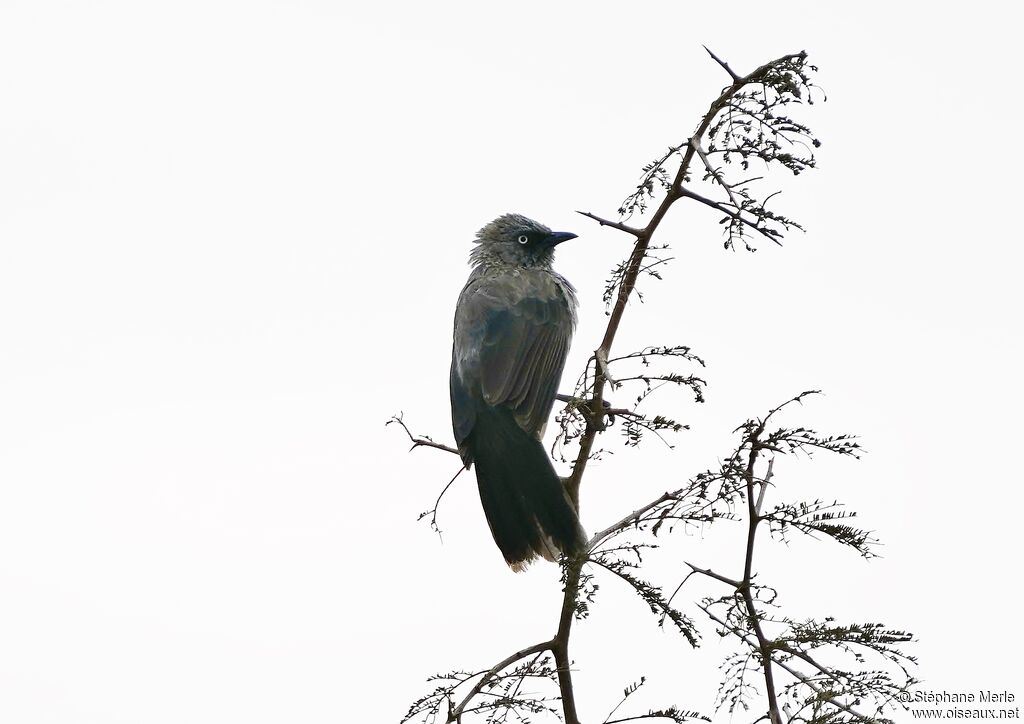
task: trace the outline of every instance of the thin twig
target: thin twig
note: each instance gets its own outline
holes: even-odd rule
[[[451,486],[460,475],[468,469],[464,466],[460,466],[457,472],[443,488],[437,497],[433,508],[429,512],[431,515],[430,527],[441,537],[441,530],[437,524],[438,510],[441,500]],[[424,513],[420,517],[421,520],[427,513]]]
[[[607,226],[622,231],[635,237],[639,237],[642,232],[634,227],[629,226],[623,223],[605,219],[589,212],[581,211],[575,212],[596,221],[602,226]]]
[[[763,505],[764,498],[770,481],[773,475],[773,471],[774,457],[769,460],[768,468],[765,476],[759,481],[760,489],[755,507],[756,513],[760,516]]]
[[[692,199],[719,211],[753,229],[779,246],[783,244],[772,234],[770,229],[750,220],[743,216],[739,208],[735,211],[722,204],[707,197],[705,197],[689,189],[682,189],[680,193],[684,197]]]
[[[634,511],[619,521],[592,536],[587,545],[587,550],[591,551],[608,536],[614,532],[619,530],[640,519],[643,515],[659,505],[675,497],[675,493],[664,493],[661,497]]]
[[[458,449],[436,442],[427,437],[419,438],[414,436],[409,429],[400,415],[393,417],[385,423],[386,426],[395,423],[399,424],[403,429],[413,444],[410,451],[422,446],[434,448],[458,455],[459,453]]]
[[[740,204],[736,198],[732,190],[732,186],[726,182],[719,169],[715,167],[713,167],[700,143],[699,139],[695,138],[691,138],[689,142],[703,162],[706,168],[725,190],[729,198],[730,202],[738,208],[740,208]]]
[[[636,715],[607,721],[603,724],[618,724],[622,722],[633,721],[644,719],[662,718],[677,721],[674,717],[664,713],[650,712],[649,713]]]
[[[640,681],[627,688],[623,697],[615,707],[611,710],[602,724],[610,724],[611,718],[615,713],[627,700],[635,692],[645,683],[645,679],[642,677]],[[623,721],[622,719],[613,721]]]
[[[717,573],[708,568],[702,569],[687,561],[683,562],[691,568],[693,573],[698,573],[712,578],[729,585],[739,590],[743,585],[741,581],[737,581]]]

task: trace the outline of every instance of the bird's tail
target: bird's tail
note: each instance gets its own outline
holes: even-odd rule
[[[478,486],[484,511],[494,539],[510,567],[516,571],[522,570],[538,555],[553,562],[560,553],[571,555],[581,552],[586,542],[586,535],[579,522],[577,514],[541,442],[520,428],[509,410],[500,408],[486,408],[479,411],[472,433],[466,441],[475,463]]]

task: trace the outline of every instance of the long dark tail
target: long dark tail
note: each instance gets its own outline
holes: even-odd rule
[[[560,552],[570,555],[580,552],[586,543],[586,535],[541,442],[521,429],[508,409],[487,407],[479,411],[472,431],[466,441],[475,463],[478,486],[484,511],[493,536],[507,563],[516,571],[522,570],[538,555],[553,561]]]

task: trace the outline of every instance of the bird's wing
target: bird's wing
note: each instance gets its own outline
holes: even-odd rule
[[[472,428],[473,415],[469,406],[475,397],[492,406],[504,405],[511,409],[520,427],[532,434],[539,434],[550,414],[572,337],[573,315],[564,292],[549,274],[540,272],[472,279],[460,297],[456,315],[452,379],[453,418],[457,438],[461,440]]]

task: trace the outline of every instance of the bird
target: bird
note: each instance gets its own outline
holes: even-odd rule
[[[450,387],[453,429],[459,454],[466,469],[475,466],[479,495],[492,536],[510,569],[519,573],[538,557],[557,562],[559,555],[575,556],[585,549],[586,537],[577,513],[541,441],[557,392],[577,319],[578,303],[574,287],[552,268],[555,246],[578,236],[569,232],[557,232],[520,214],[504,214],[479,229],[470,256],[472,271],[460,294],[455,312]]]

